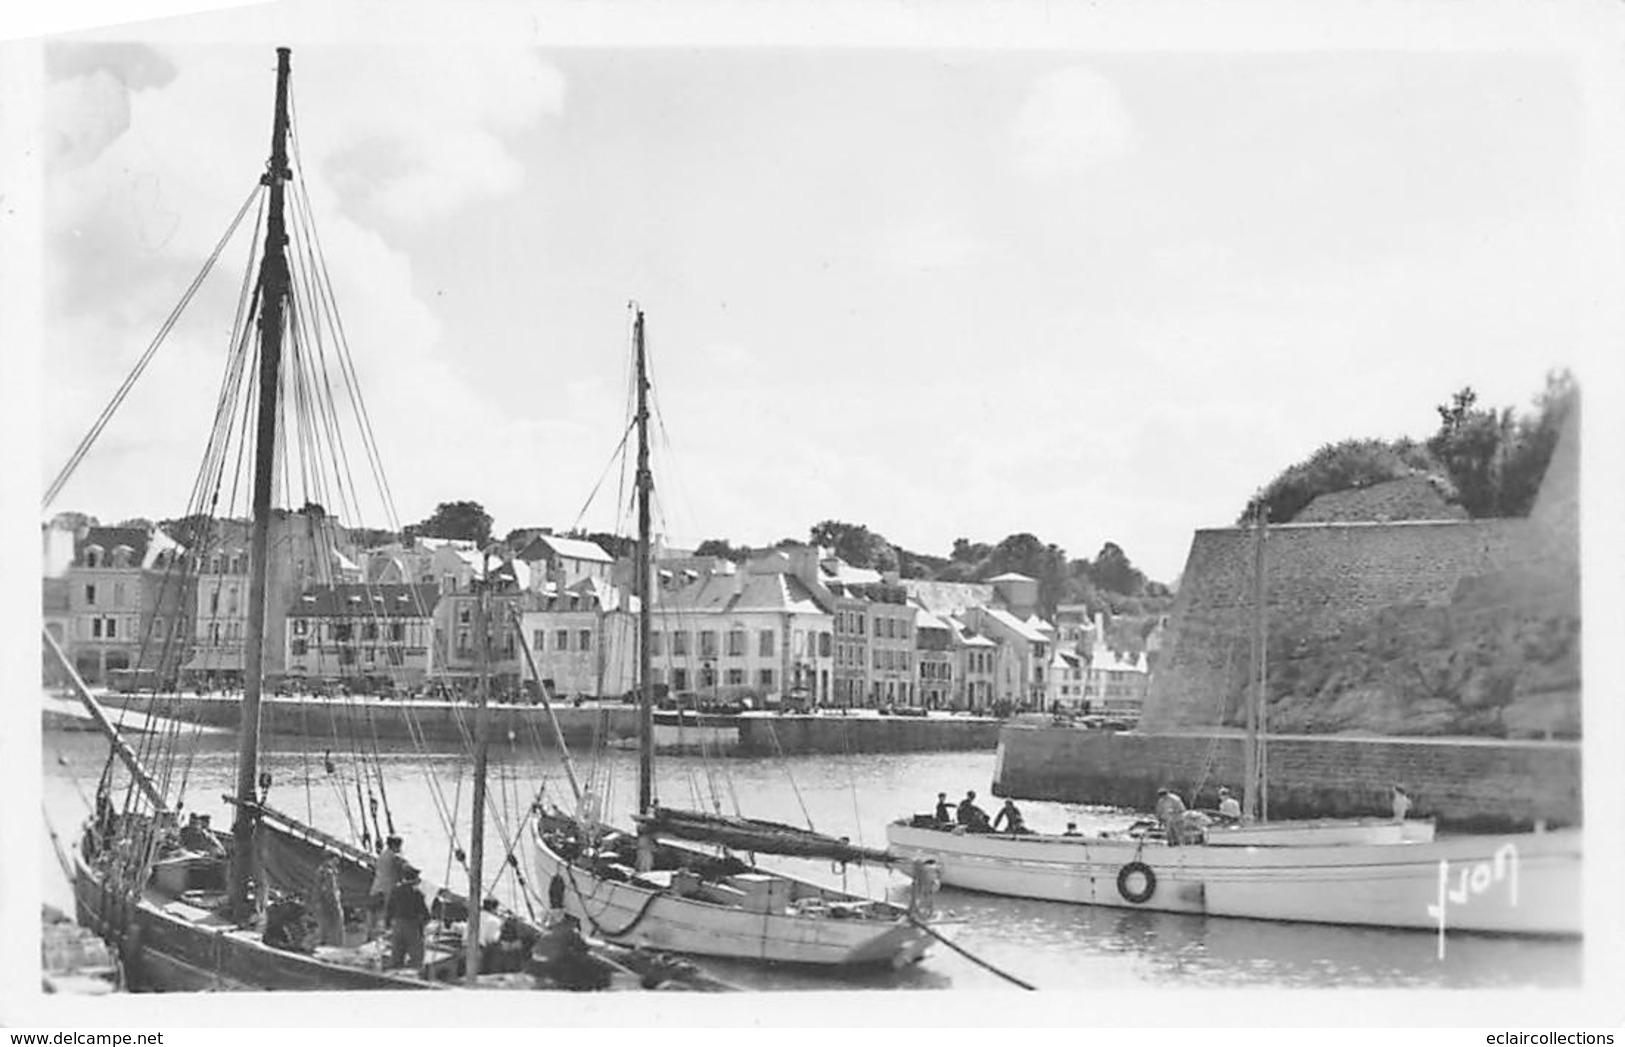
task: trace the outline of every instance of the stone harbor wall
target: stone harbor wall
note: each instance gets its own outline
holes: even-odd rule
[[[1581,823],[1580,742],[1353,737],[1271,736],[1268,747],[1270,818],[1387,815],[1392,784],[1403,784],[1414,800],[1413,815],[1437,818],[1442,829],[1461,831],[1523,831],[1542,821],[1552,828]],[[1179,791],[1189,805],[1215,809],[1217,788],[1224,785],[1239,793],[1243,773],[1244,739],[1236,732],[1148,734],[1011,726],[1002,730],[992,792],[997,796],[1151,809],[1161,786]]]

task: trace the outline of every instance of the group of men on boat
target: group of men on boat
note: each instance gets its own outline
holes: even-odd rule
[[[997,814],[990,820],[985,810],[976,803],[976,791],[968,790],[963,800],[955,807],[948,802],[946,792],[939,792],[934,814],[935,820],[940,827],[953,829],[961,827],[967,833],[999,833],[1024,834],[1032,831],[1026,827],[1022,814],[1013,801],[1007,798]]]

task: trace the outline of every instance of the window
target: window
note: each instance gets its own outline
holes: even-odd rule
[[[764,688],[772,688],[774,685],[774,670],[769,668],[759,670],[759,685]]]
[[[516,646],[515,633],[511,630],[504,632],[503,641],[504,658],[511,659],[516,656]]]
[[[378,637],[378,628],[376,623],[370,621],[362,624],[362,639],[368,641],[375,641]]]
[[[99,566],[101,557],[101,549],[96,546],[89,546],[85,552],[85,563],[87,567],[95,568]]]
[[[113,607],[121,607],[125,606],[125,585],[121,582],[114,584],[114,592]]]
[[[700,658],[715,658],[717,654],[717,633],[712,630],[702,630],[700,634]]]
[[[657,630],[651,632],[650,637],[650,650],[651,656],[661,656],[663,653],[663,644],[664,632]]]
[[[881,649],[876,648],[873,653],[874,668],[878,669],[882,668]]]
[[[651,668],[650,673],[650,683],[655,687],[659,687],[665,683],[665,674],[663,669],[657,668]]]
[[[470,634],[468,630],[464,629],[459,629],[457,635],[457,655],[465,657],[469,654]]]
[[[98,617],[91,619],[91,636],[94,638],[100,638],[102,635],[102,620]]]
[[[294,636],[299,637],[303,637],[307,635],[308,622],[303,618],[293,619],[292,631]]]
[[[735,629],[728,632],[726,654],[731,657],[742,657],[745,653],[745,633],[743,629]]]
[[[731,668],[726,671],[726,684],[733,686],[742,685],[744,682],[744,670],[739,668]]]
[[[533,632],[533,639],[532,646],[534,651],[540,654],[544,649],[544,644],[545,630],[538,629]]]
[[[590,651],[592,648],[592,631],[589,629],[581,629],[578,633],[578,638],[579,642],[578,649],[582,651]]]
[[[85,602],[87,606],[94,606],[96,602],[96,586],[93,584],[88,584],[84,586],[85,596]]]
[[[354,649],[346,647],[339,649],[338,656],[338,662],[342,665],[354,665],[356,658]]]
[[[689,635],[686,630],[672,632],[672,654],[678,656],[686,656],[689,652]]]
[[[820,657],[828,658],[831,654],[832,646],[832,638],[830,633],[826,632],[822,632],[818,634],[819,638],[819,653]]]
[[[566,651],[569,649],[568,644],[569,631],[564,629],[555,630],[555,650],[560,651]]]
[[[673,675],[672,689],[679,692],[687,689],[688,685],[688,673],[686,669],[682,668],[674,668]]]
[[[331,638],[336,641],[345,642],[352,640],[353,631],[353,627],[351,623],[345,622],[340,623],[333,623],[331,626]],[[462,635],[466,637],[466,632]]]
[[[457,620],[459,624],[469,624],[471,620],[471,610],[468,604],[462,602],[459,606],[457,614]]]
[[[866,616],[860,612],[857,616],[857,626],[856,631],[858,635],[865,635],[866,629]]]
[[[707,689],[714,688],[716,684],[716,677],[715,670],[709,666],[704,666],[700,672],[700,681],[699,686],[703,689]]]
[[[308,651],[308,641],[303,639],[294,639],[290,641],[290,655],[297,657],[301,657],[306,655]]]
[[[390,648],[386,651],[388,664],[392,666],[401,666],[404,661],[403,652],[397,648]]]
[[[370,664],[375,662],[376,658],[376,649],[372,647],[368,647],[364,649],[364,658],[366,662]]]
[[[116,637],[116,631],[117,619],[110,617],[106,619],[105,630],[105,637],[111,639]]]
[[[759,633],[759,656],[766,657],[772,657],[775,652],[775,633],[771,630],[761,630]]]
[[[218,587],[210,593],[209,611],[212,616],[218,614],[219,608],[219,602],[220,593]]]
[[[235,585],[228,588],[227,593],[227,611],[228,615],[236,615],[238,612],[238,589]]]
[[[247,570],[246,557],[239,555],[231,558],[230,565],[232,574],[246,574]]]
[[[392,643],[400,643],[404,641],[405,637],[405,628],[404,623],[391,623],[389,629],[389,638]]]

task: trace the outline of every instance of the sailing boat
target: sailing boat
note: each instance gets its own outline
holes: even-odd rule
[[[1235,827],[1214,826],[1185,842],[1139,828],[1094,836],[1039,834],[971,834],[937,824],[927,815],[895,821],[887,827],[888,850],[901,857],[938,862],[944,885],[1002,895],[1124,908],[1290,921],[1434,930],[1442,957],[1448,930],[1577,937],[1581,932],[1580,891],[1581,831],[1577,828],[1516,834],[1434,837],[1432,821],[1335,819],[1270,823],[1267,815],[1262,596],[1264,522],[1258,524],[1254,681],[1249,703],[1243,821]]]
[[[254,298],[259,329],[257,419],[252,501],[252,545],[233,827],[230,834],[183,835],[165,790],[123,738],[47,631],[44,640],[133,780],[144,806],[115,812],[105,775],[95,813],[74,856],[74,892],[78,919],[115,945],[128,979],[135,987],[155,989],[419,989],[432,984],[407,974],[379,969],[361,950],[330,947],[311,949],[279,947],[269,925],[260,933],[257,893],[270,891],[272,879],[255,859],[265,853],[258,758],[259,705],[264,682],[267,569],[282,371],[282,338],[289,319],[291,290],[285,193],[292,175],[288,154],[290,49],[279,47],[270,162],[260,182],[267,195],[265,240]],[[344,852],[352,882],[364,875],[362,853]],[[306,839],[327,841],[289,819],[289,827]]]
[[[835,967],[907,965],[921,958],[931,937],[923,924],[933,887],[929,869],[917,869],[913,902],[909,908],[856,896],[762,869],[730,853],[781,854],[843,862],[895,863],[892,856],[814,832],[763,820],[675,810],[658,805],[654,792],[654,741],[650,635],[651,591],[650,501],[653,487],[648,445],[648,390],[642,310],[635,313],[638,536],[635,590],[638,610],[639,776],[637,825],[630,833],[602,829],[587,810],[579,819],[557,811],[541,813],[535,831],[537,882],[546,881],[556,905],[608,941],[642,945],[677,953]]]
[[[298,269],[289,265],[289,224],[299,225],[299,202],[289,209],[285,198],[293,173],[290,163],[289,49],[279,47],[270,161],[255,193],[265,197],[264,246],[249,308],[242,310],[221,404],[235,409],[256,322],[258,358],[249,582],[236,771],[233,826],[229,834],[178,823],[180,801],[170,793],[167,767],[175,753],[139,754],[124,738],[47,629],[43,641],[112,750],[93,813],[70,865],[78,921],[113,943],[131,987],[158,990],[247,989],[303,990],[420,989],[445,986],[432,978],[463,960],[469,983],[489,987],[530,987],[529,977],[513,982],[482,975],[475,917],[466,942],[431,940],[417,969],[385,970],[379,942],[368,942],[346,915],[366,908],[378,856],[268,806],[269,777],[258,772],[260,711],[266,673],[266,625],[273,487],[279,449],[300,445],[278,424],[285,397],[303,412],[313,384],[297,349],[302,318],[291,297]],[[476,711],[475,790],[469,904],[454,892],[441,892],[443,901],[479,913],[482,892],[485,735],[483,700]],[[689,972],[624,954],[612,958],[586,949],[582,958],[632,987],[670,979],[704,983]],[[330,901],[327,943],[313,944],[303,934],[304,906],[294,897]],[[118,811],[112,795],[114,759],[130,776],[129,801]],[[226,457],[212,438],[204,473],[218,478]],[[88,445],[88,439],[45,498],[48,504]],[[215,435],[247,427],[245,398],[243,425],[217,423]],[[200,484],[196,508],[213,500]],[[284,365],[283,337],[290,338],[289,361]]]

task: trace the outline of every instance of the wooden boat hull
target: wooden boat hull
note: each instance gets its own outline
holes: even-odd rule
[[[535,843],[537,883],[548,884],[557,875],[565,881],[564,910],[582,921],[584,931],[613,942],[684,954],[824,966],[903,966],[918,960],[927,948],[928,936],[905,918],[888,921],[801,916],[744,910],[615,880],[600,879],[587,870],[568,863],[538,836]]]
[[[1450,837],[1428,842],[1358,845],[1258,847],[1169,846],[1162,842],[1119,837],[959,834],[900,823],[888,826],[888,843],[894,855],[937,861],[944,885],[994,894],[1093,905],[1248,918],[1421,929],[1574,936],[1581,934],[1581,830],[1571,829],[1543,833]]]
[[[1209,825],[1206,844],[1210,846],[1284,846],[1406,843],[1411,842],[1431,842],[1436,836],[1435,823],[1430,819],[1412,819],[1401,822],[1379,818],[1351,818],[1341,819],[1294,820],[1247,825]]]
[[[200,920],[201,912],[180,906],[162,907],[153,898],[131,901],[104,887],[100,874],[76,854],[74,888],[77,921],[115,946],[130,988],[143,991],[253,991],[396,990],[433,988],[433,983],[382,971],[336,963],[267,946],[254,933]]]

